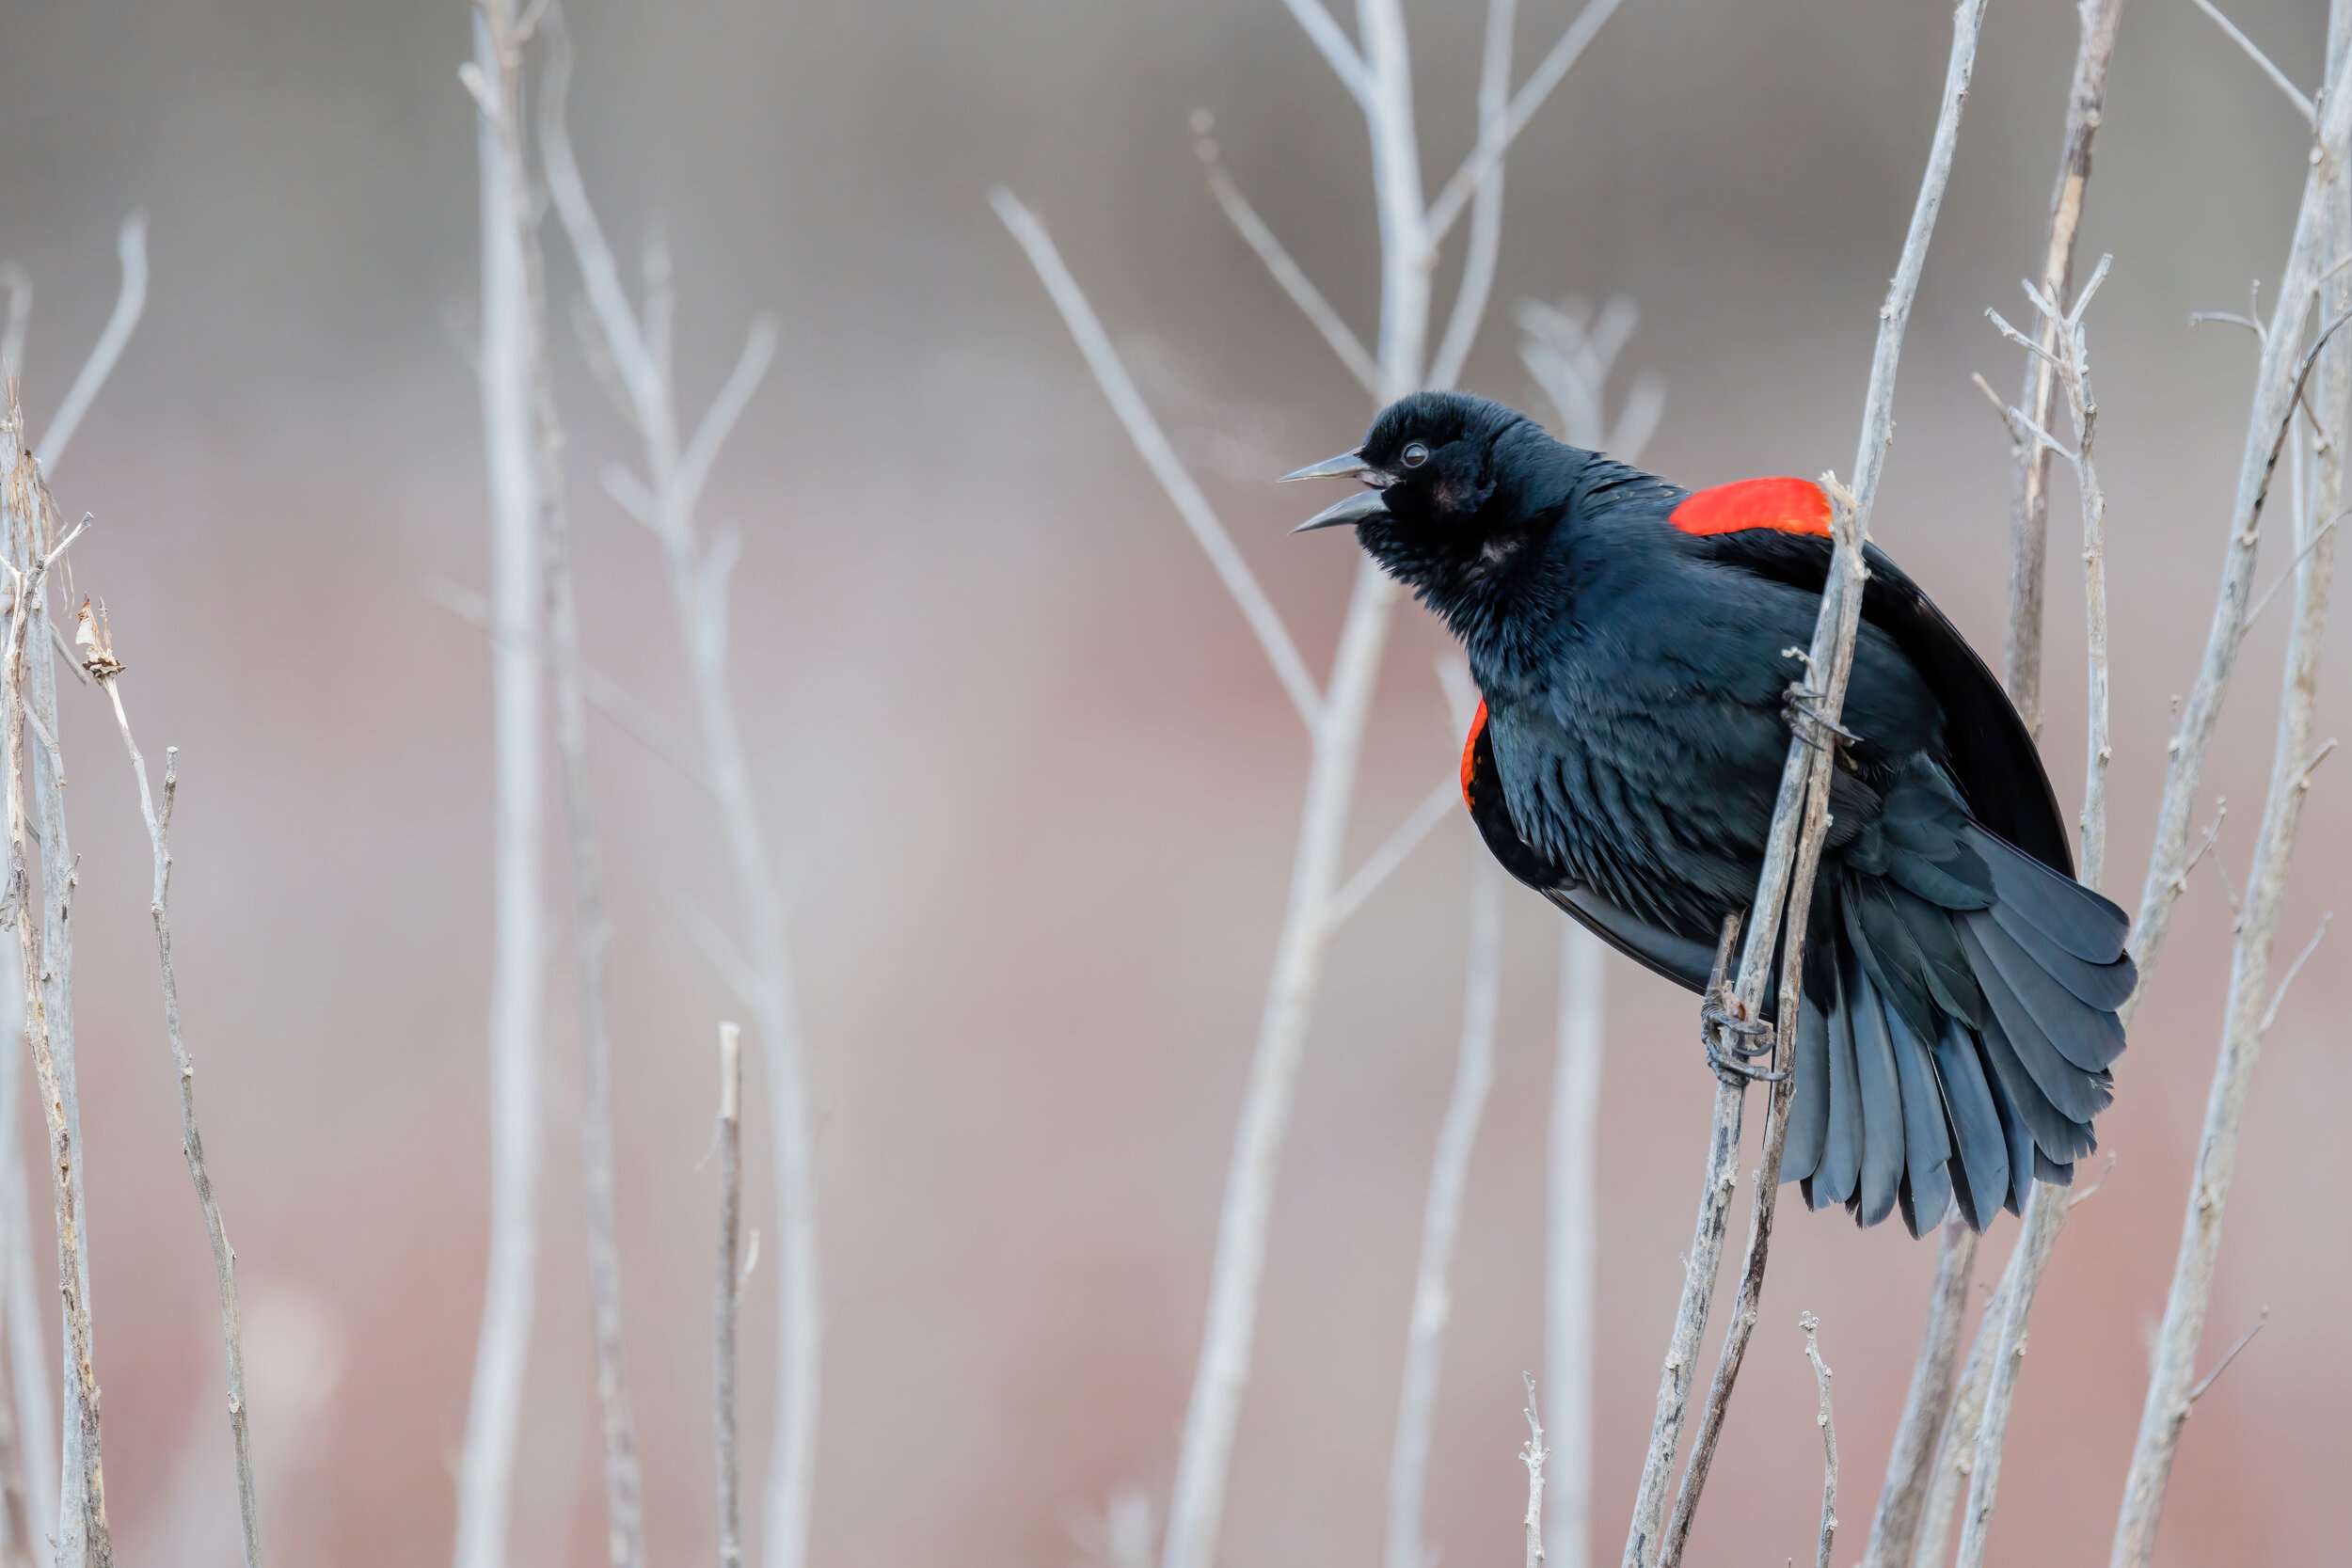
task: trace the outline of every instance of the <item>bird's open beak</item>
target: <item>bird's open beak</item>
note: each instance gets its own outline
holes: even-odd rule
[[[1344,525],[1354,525],[1387,513],[1385,499],[1379,487],[1363,490],[1327,508],[1290,531],[1295,533]],[[1368,476],[1378,472],[1357,451],[1349,451],[1282,476],[1281,483],[1309,479]]]

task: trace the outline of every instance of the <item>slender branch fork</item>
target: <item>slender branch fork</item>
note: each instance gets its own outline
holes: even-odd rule
[[[2182,1428],[2201,1387],[2191,1386],[2208,1309],[2243,1118],[2268,1011],[2265,993],[2292,850],[2316,761],[2312,734],[2320,663],[2330,601],[2336,538],[2321,520],[2335,517],[2344,499],[2344,445],[2352,427],[2352,348],[2331,339],[2352,299],[2344,269],[2352,255],[2352,182],[2345,168],[2352,137],[2352,2],[2338,0],[2330,8],[2320,119],[2288,274],[2264,348],[2265,371],[2249,436],[2249,468],[2259,438],[2267,436],[2265,470],[2278,460],[2283,429],[2295,420],[2314,359],[2320,364],[2312,483],[2296,527],[2305,551],[2294,567],[2294,608],[2282,673],[2270,782],[2233,945],[2225,1019],[2170,1284],[2111,1550],[2111,1568],[2142,1568],[2153,1557],[2156,1526]],[[2217,621],[2233,618],[2242,638],[2256,522],[2265,486],[2258,482],[2240,533],[2249,536],[2242,550],[2233,535]],[[2286,374],[2307,309],[2316,303],[2323,325],[2291,381]]]
[[[1536,1413],[1538,1402],[1534,1377],[1523,1373],[1527,1401],[1524,1413],[1531,1433],[1520,1456],[1529,1477],[1528,1501],[1524,1517],[1524,1568],[1541,1568],[1546,1557],[1543,1519],[1544,1468],[1550,1452],[1544,1444],[1545,1433]]]
[[[643,443],[648,479],[622,475],[606,486],[653,534],[660,547],[675,626],[690,668],[704,754],[701,777],[716,801],[741,908],[748,961],[727,965],[728,977],[752,1013],[765,1050],[783,1261],[779,1304],[779,1381],[764,1533],[766,1568],[800,1568],[806,1559],[813,1501],[822,1351],[815,1131],[783,900],[759,817],[730,680],[727,589],[740,543],[729,532],[705,546],[696,518],[701,496],[716,458],[773,360],[776,329],[766,317],[754,322],[736,367],[689,437],[681,436],[669,344],[675,300],[668,254],[658,242],[646,247],[644,313],[632,307],[574,157],[564,119],[570,58],[560,8],[549,8],[550,58],[541,100],[540,138],[548,190],[580,274],[596,333],[591,345],[609,361]]]
[[[2069,451],[2020,407],[2008,410],[2012,425],[2040,450],[2066,458],[2074,472],[2082,514],[2088,667],[2087,768],[2081,824],[2081,882],[2096,890],[2104,877],[2108,790],[2108,641],[2104,564],[2105,499],[2093,458],[2097,411],[2090,386],[2084,314],[2107,275],[2111,259],[2104,257],[2070,308],[2029,282],[2023,285],[2042,322],[2042,337],[2031,340],[1990,309],[1987,314],[2003,337],[2049,369],[2064,392],[2076,443]],[[1959,1551],[1962,1568],[1980,1568],[1988,1544],[2010,1414],[2023,1364],[2029,1309],[2073,1202],[2065,1191],[2037,1182],[2028,1195],[2015,1268],[1986,1323],[1998,1326],[1972,1456]]]
[[[1833,1543],[1837,1525],[1836,1503],[1839,1466],[1832,1409],[1831,1386],[1833,1373],[1820,1355],[1818,1343],[1819,1320],[1810,1312],[1801,1315],[1799,1325],[1805,1338],[1804,1351],[1816,1376],[1819,1402],[1817,1422],[1822,1433],[1824,1451],[1824,1476],[1817,1562],[1817,1568],[1831,1568]]]
[[[1371,702],[1396,596],[1393,586],[1369,561],[1360,562],[1328,683],[1318,689],[1286,628],[1153,418],[1042,224],[1011,192],[995,190],[991,202],[1033,265],[1116,415],[1239,605],[1310,735],[1311,753],[1289,899],[1229,1169],[1200,1361],[1181,1443],[1163,1568],[1207,1568],[1214,1557],[1235,1431],[1248,1371],[1275,1183],[1325,954],[1341,920],[1404,855],[1380,852],[1343,890],[1340,861]],[[1407,41],[1400,0],[1362,0],[1359,42],[1351,40],[1318,0],[1285,1],[1365,115],[1382,250],[1380,333],[1367,355],[1225,173],[1204,118],[1193,123],[1212,192],[1239,231],[1347,366],[1383,402],[1454,378],[1475,336],[1491,285],[1500,230],[1500,173],[1503,152],[1577,59],[1620,0],[1593,0],[1525,85],[1507,92],[1512,5],[1502,0],[1491,8],[1482,71],[1480,144],[1434,208],[1423,203]],[[1437,356],[1428,356],[1432,259],[1453,219],[1475,198],[1478,206],[1459,295]]]
[[[590,1293],[596,1349],[609,1554],[615,1568],[642,1568],[644,1559],[641,1469],[624,1348],[609,1006],[611,927],[605,905],[602,855],[594,815],[575,574],[563,487],[562,436],[554,408],[546,341],[545,284],[520,117],[521,51],[538,25],[560,24],[560,11],[538,5],[517,19],[509,0],[478,0],[495,77],[476,64],[460,71],[495,135],[500,190],[508,207],[485,218],[513,231],[512,248],[497,282],[506,290],[516,356],[504,388],[514,461],[528,464],[535,523],[558,767],[571,873],[581,1068],[581,1145]]]
[[[33,922],[26,841],[31,832],[26,783],[36,768],[26,738],[30,710],[40,700],[39,672],[49,660],[48,641],[31,629],[42,623],[47,574],[87,527],[87,518],[49,546],[51,506],[36,456],[25,445],[13,384],[1,389],[0,438],[8,444],[8,465],[0,502],[5,509],[11,579],[5,662],[0,665],[0,724],[5,724],[9,861],[5,887],[0,889],[0,918],[18,927],[24,993],[26,1036],[43,1101],[54,1186],[59,1287],[64,1321],[66,1414],[57,1561],[90,1568],[111,1568],[112,1553],[104,1499],[97,1373],[89,1313],[81,1143],[63,1028],[53,1038],[53,1022],[65,1018],[71,996],[49,927],[65,927],[63,915]],[[62,911],[72,873],[52,881],[62,820],[44,798],[41,808],[44,904]],[[53,786],[58,771],[53,760],[40,783]]]
[[[152,794],[147,766],[129,723],[119,683],[124,667],[114,657],[109,630],[93,622],[87,605],[82,611],[81,641],[91,648],[85,664],[108,696],[138,784],[141,811],[151,842],[152,867],[151,915],[155,929],[165,1020],[179,1089],[184,1154],[211,1243],[220,1303],[227,1371],[228,1408],[238,1481],[240,1515],[247,1568],[261,1568],[262,1557],[246,1394],[243,1337],[235,1263],[206,1163],[194,1102],[194,1066],[184,1040],[180,1011],[168,906],[171,857],[167,839],[177,789],[177,747],[167,747],[160,810]]]
[[[1902,341],[1948,178],[1979,33],[1985,0],[1962,0],[1953,10],[1953,35],[1938,118],[1906,239],[1880,319],[1851,493],[1824,475],[1832,502],[1835,552],[1810,651],[1804,706],[1818,718],[1800,723],[1788,753],[1735,991],[1719,1008],[1716,1058],[1734,1046],[1730,1024],[1758,1018],[1777,943],[1783,948],[1772,1054],[1773,1082],[1740,1281],[1688,1470],[1661,1538],[1660,1528],[1696,1355],[1711,1300],[1736,1171],[1746,1075],[1719,1071],[1714,1133],[1681,1303],[1661,1377],[1651,1439],[1623,1560],[1626,1568],[1680,1561],[1757,1312],[1780,1181],[1802,988],[1804,940],[1827,815],[1835,736],[1860,620],[1865,577],[1862,547],[1892,436],[1893,398]]]

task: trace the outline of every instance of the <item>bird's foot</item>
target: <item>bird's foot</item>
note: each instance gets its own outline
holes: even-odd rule
[[[1702,1007],[1704,1047],[1708,1065],[1727,1083],[1736,1078],[1760,1084],[1785,1081],[1790,1074],[1752,1065],[1754,1057],[1770,1057],[1777,1048],[1776,1033],[1771,1022],[1735,1017],[1716,999],[1710,998]]]
[[[1825,744],[1824,736],[1833,736],[1850,743],[1857,742],[1860,737],[1825,715],[1819,705],[1824,697],[1824,693],[1808,686],[1791,685],[1784,702],[1789,725],[1808,746],[1818,750]]]

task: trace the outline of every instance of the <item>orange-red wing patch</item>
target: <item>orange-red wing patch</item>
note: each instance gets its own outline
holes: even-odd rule
[[[1743,481],[1692,493],[1669,516],[1674,526],[1690,534],[1708,535],[1760,528],[1823,536],[1830,534],[1830,506],[1824,491],[1815,483],[1791,477],[1774,477]]]
[[[1477,743],[1487,722],[1486,705],[1482,698],[1465,742],[1460,767],[1460,783],[1466,806],[1475,810],[1471,796],[1471,788],[1476,769],[1475,752]]]

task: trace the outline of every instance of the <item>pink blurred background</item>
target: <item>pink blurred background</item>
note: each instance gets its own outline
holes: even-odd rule
[[[1290,18],[1272,1],[974,7],[575,3],[574,126],[608,225],[668,223],[685,304],[679,348],[690,403],[714,388],[755,311],[779,313],[784,346],[705,513],[741,524],[736,657],[772,841],[794,892],[818,1114],[829,1322],[815,1545],[818,1561],[1058,1564],[1123,1482],[1164,1499],[1200,1328],[1220,1180],[1287,876],[1306,749],[1286,702],[1232,607],[1098,396],[1030,272],[982,200],[1002,181],[1038,208],[1319,668],[1353,562],[1343,540],[1285,540],[1295,493],[1264,482],[1349,443],[1368,416],[1203,191],[1185,119],[1207,106],[1234,173],[1342,309],[1367,324],[1376,261],[1360,119]],[[56,478],[59,504],[103,526],[76,549],[77,588],[104,595],[150,754],[183,747],[174,885],[184,1003],[211,1159],[253,1307],[264,1517],[272,1556],[348,1564],[432,1561],[445,1551],[479,1299],[485,1188],[488,710],[485,648],[418,591],[428,575],[482,585],[487,508],[472,384],[473,122],[466,7],[18,5],[0,19],[0,249],[37,282],[25,397],[39,428],[111,306],[122,213],[151,212],[153,281],[144,325]],[[1506,306],[1524,294],[1638,296],[1645,322],[1622,363],[1670,388],[1649,465],[1691,483],[1850,465],[1875,310],[1903,230],[1935,103],[1945,8],[1886,0],[1632,0],[1515,153],[1498,309],[1468,384],[1530,404]],[[2115,612],[2116,869],[2106,891],[2136,898],[2175,693],[2188,686],[2210,611],[2252,366],[2250,340],[2190,310],[2244,309],[2249,277],[2276,277],[2307,136],[2273,87],[2188,7],[2144,2],[2125,16],[2082,253],[2117,256],[2093,317]],[[1371,1559],[1435,1122],[1454,1069],[1468,879],[1480,852],[1451,820],[1340,938],[1316,1023],[1278,1217],[1224,1545],[1236,1565]],[[94,693],[65,692],[99,1351],[110,1500],[126,1560],[233,1560],[210,1257],[181,1164],[133,783]],[[2339,1202],[2351,1152],[2343,961],[2323,948],[2273,1029],[2254,1092],[2206,1358],[2269,1307],[2269,1327],[2198,1407],[2176,1469],[2158,1560],[2169,1564],[2339,1560],[2340,1416],[2352,1374],[2338,1327],[2347,1269]],[[735,1006],[673,917],[728,896],[710,825],[680,783],[609,728],[596,736],[619,931],[615,975],[630,1350],[657,1561],[711,1550],[707,1260],[713,1022]],[[2105,1551],[2218,1029],[2230,911],[2201,870],[2119,1076],[2114,1178],[2064,1238],[2035,1318],[1993,1555],[2010,1563],[2089,1560]],[[2018,373],[1980,312],[2017,316],[2054,166],[2074,21],[2070,7],[1999,5],[1904,364],[1879,536],[1984,648],[1998,650],[2008,484],[2007,441],[1968,378]],[[1699,1530],[1696,1560],[1769,1561],[1809,1549],[1820,1478],[1801,1309],[1836,1370],[1848,1522],[1839,1558],[1858,1558],[1934,1259],[1893,1227],[1785,1221],[1749,1370]],[[1500,1083],[1472,1173],[1433,1472],[1432,1537],[1452,1563],[1518,1552],[1521,1369],[1536,1370],[1556,916],[1514,893]],[[1613,969],[1596,1536],[1613,1553],[1629,1499],[1677,1284],[1710,1093],[1681,994]],[[534,1345],[514,1559],[525,1568],[600,1561],[568,980],[550,985],[553,1116],[542,1329]],[[628,438],[559,333],[593,657],[647,702],[678,712],[684,694],[649,540],[594,490]],[[1433,662],[1444,641],[1417,610],[1392,646],[1361,792],[1356,854],[1423,795],[1452,758]],[[2283,614],[2257,626],[2209,774],[2233,805],[2222,863],[2240,875],[2267,769]],[[1411,8],[1427,167],[1440,177],[1469,142],[1480,8],[1454,0]],[[2340,761],[2319,774],[2281,936],[2281,964],[2340,896],[2351,843]],[[2067,502],[2056,509],[2050,764],[2062,799],[2080,788],[2080,635]],[[775,1276],[765,1263],[746,1302],[748,1470],[763,1473]],[[2238,19],[2309,85],[2323,8],[2246,0]],[[1521,22],[1524,59],[1566,23],[1549,0]],[[2331,673],[2319,733],[2346,725],[2345,683]],[[756,1124],[752,1223],[771,1227]]]

